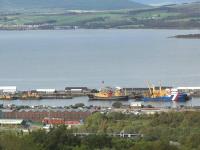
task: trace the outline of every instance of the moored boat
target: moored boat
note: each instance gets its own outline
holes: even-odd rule
[[[184,93],[178,92],[178,90],[174,88],[170,89],[162,89],[160,85],[159,91],[158,89],[157,91],[154,86],[150,87],[149,85],[149,93],[141,99],[145,102],[151,101],[156,102],[160,101],[165,102],[173,102],[171,101],[178,102],[185,102],[191,99],[191,98],[188,94]]]
[[[0,100],[17,100],[17,97],[13,95],[0,95]]]
[[[105,100],[118,101],[127,101],[128,100],[128,96],[118,96],[106,97],[102,97],[96,96],[92,94],[90,94],[88,96],[90,101],[91,100]]]
[[[192,98],[187,95],[188,94],[183,93],[179,93],[178,96],[174,95],[170,95],[157,97],[144,97],[141,99],[145,102],[151,101],[158,102],[156,101],[161,102],[161,101],[164,102],[172,102],[170,101],[179,102],[185,102],[191,99]]]
[[[127,101],[129,98],[125,93],[120,87],[116,87],[115,89],[109,88],[111,87],[107,87],[103,89],[102,88],[99,92],[92,94],[88,94],[89,100],[103,100],[118,101]]]

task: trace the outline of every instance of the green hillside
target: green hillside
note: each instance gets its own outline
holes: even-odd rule
[[[141,4],[128,0],[0,0],[0,8],[1,10],[5,10],[28,9],[50,8],[64,8],[70,10],[107,10],[126,9],[136,9],[146,7],[146,5]]]
[[[3,11],[0,16],[0,30],[20,30],[39,29],[70,29],[77,28],[92,29],[96,29],[123,28],[127,29],[140,28],[166,29],[200,29],[200,3],[189,3],[191,4],[172,5],[168,5],[160,7],[153,7],[141,9],[134,7],[138,9],[125,9],[119,10],[97,11],[68,11],[64,8],[60,8],[50,7],[50,3],[46,9],[41,9],[43,5],[34,8],[34,11],[28,11],[32,9],[25,9],[19,13],[13,12]],[[112,1],[120,2],[122,0],[107,0],[107,4]],[[102,5],[98,5],[98,10],[103,7],[104,2]],[[117,9],[117,3],[113,9]],[[90,7],[95,4],[90,3]],[[95,0],[87,0],[90,1],[95,1]],[[101,2],[105,1],[106,0],[101,0]],[[51,0],[53,4],[54,0]],[[82,1],[80,0],[74,0],[77,1]],[[33,2],[36,3],[37,0]],[[109,5],[107,5],[107,10]],[[12,8],[8,10],[13,10]],[[145,7],[140,7],[141,8]]]

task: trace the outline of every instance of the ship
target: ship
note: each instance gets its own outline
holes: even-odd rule
[[[21,100],[40,100],[41,98],[41,97],[37,92],[29,91],[27,92],[23,92],[21,96],[18,98]]]
[[[183,93],[179,92],[176,88],[166,89],[162,89],[161,85],[160,84],[159,90],[155,89],[155,87],[154,86],[150,87],[150,84],[148,84],[149,86],[149,93],[145,95],[142,99],[144,102],[152,101],[155,102],[160,102],[158,101],[165,102],[185,102],[191,99],[191,98],[187,93]]]
[[[122,88],[118,87],[117,87],[114,89],[109,87],[105,87],[107,88],[100,89],[100,91],[96,93],[88,94],[89,100],[103,100],[107,101],[105,100],[114,101],[127,101],[129,98],[126,94],[124,90]]]
[[[17,97],[14,95],[0,95],[0,100],[17,100]]]

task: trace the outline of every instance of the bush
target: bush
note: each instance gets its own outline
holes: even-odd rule
[[[120,102],[115,102],[111,105],[115,108],[121,108],[122,107],[122,103]]]

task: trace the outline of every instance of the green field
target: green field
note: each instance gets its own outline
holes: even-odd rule
[[[78,28],[95,29],[102,28],[163,28],[183,29],[194,28],[200,28],[200,14],[199,10],[200,5],[199,3],[191,5],[165,6],[157,8],[149,8],[137,10],[130,10],[132,9],[126,10],[100,11],[94,12],[90,11],[80,12],[74,11],[69,11],[62,9],[53,9],[52,11],[48,10],[38,10],[33,12],[31,11],[25,11],[7,14],[3,13],[0,16],[0,26],[5,25],[3,26],[22,25],[45,25],[50,26],[55,28],[58,27],[67,27],[72,28],[75,26]]]

